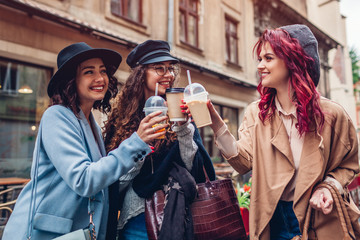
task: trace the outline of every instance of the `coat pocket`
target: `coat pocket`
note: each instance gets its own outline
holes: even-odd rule
[[[70,232],[72,227],[73,221],[72,219],[65,218],[53,215],[46,214],[40,213],[36,213],[33,222],[34,229],[38,230],[51,232],[59,234],[64,234]]]

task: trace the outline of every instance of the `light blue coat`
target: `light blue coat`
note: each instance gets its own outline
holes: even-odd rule
[[[94,130],[94,134],[82,111],[79,120],[69,109],[59,105],[55,105],[47,109],[43,115],[34,151],[33,162],[31,174],[32,179],[24,188],[19,196],[13,212],[4,230],[3,240],[25,240],[27,236],[31,189],[33,181],[35,159],[39,147],[39,157],[38,180],[36,196],[36,213],[33,221],[32,240],[48,240],[78,229],[84,228],[89,225],[88,200],[91,195],[95,197],[94,205],[95,211],[93,218],[97,234],[97,240],[105,239],[108,211],[108,191],[107,187],[138,164],[142,164],[138,160],[140,156],[145,157],[152,149],[135,133],[107,155],[105,149],[100,127],[96,123],[90,114],[90,121]]]

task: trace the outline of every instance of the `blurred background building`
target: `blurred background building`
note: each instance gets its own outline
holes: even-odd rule
[[[25,0],[0,0],[0,177],[29,177],[33,149],[40,119],[49,102],[46,91],[48,82],[55,71],[57,53],[64,47],[72,43],[83,41],[94,47],[110,48],[120,52],[124,60],[116,74],[122,86],[130,71],[125,62],[127,55],[136,45],[148,39],[160,39],[168,41],[172,48],[172,53],[181,60],[182,70],[178,87],[187,86],[186,70],[190,70],[193,83],[197,82],[205,86],[217,109],[227,123],[231,132],[237,137],[237,131],[247,105],[259,97],[256,88],[258,82],[256,71],[257,60],[252,53],[252,48],[263,29],[298,23],[306,24],[313,32],[319,42],[319,51],[321,59],[321,77],[319,89],[323,95],[341,104],[348,112],[352,119],[356,122],[356,111],[351,71],[351,64],[346,43],[345,18],[339,12],[339,0],[208,0]],[[231,176],[232,170],[223,160],[213,141],[213,133],[209,127],[200,128],[204,143],[214,162],[218,164],[218,175]],[[97,121],[101,124],[106,118],[97,112]]]

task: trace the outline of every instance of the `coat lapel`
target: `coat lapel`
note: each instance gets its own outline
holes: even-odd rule
[[[317,182],[321,181],[324,174],[325,169],[324,165],[323,152],[324,147],[323,144],[322,137],[317,135],[315,132],[308,132],[305,136],[302,154],[301,156],[297,179],[294,196],[294,205],[295,211],[300,218],[305,217],[300,215],[307,211],[296,211],[296,208],[301,209],[307,209],[308,202],[301,201],[303,198],[304,194],[308,195],[312,193],[309,191]]]
[[[304,143],[299,166],[294,196],[294,210],[301,224],[306,216],[302,216],[306,211],[300,209],[307,209],[308,201],[301,201],[305,195],[309,198],[311,193],[310,189],[318,182],[319,182],[324,174],[323,172],[325,168],[324,166],[323,151],[324,148],[322,138],[314,132],[305,133]],[[295,168],[291,149],[287,133],[280,116],[276,113],[274,117],[273,130],[274,136],[271,140],[271,142],[275,148],[283,154],[289,161],[291,165]]]
[[[274,147],[284,155],[289,161],[293,167],[295,167],[294,163],[291,149],[288,136],[284,125],[283,122],[277,112],[276,111],[273,118],[272,131],[274,135],[270,141]]]
[[[81,110],[80,112],[80,117],[79,121],[82,128],[84,134],[85,140],[87,147],[87,152],[88,152],[90,156],[92,161],[96,161],[102,157],[102,155],[100,152],[98,145],[96,141],[92,130],[85,116]],[[93,124],[94,119],[91,113],[90,115],[90,121]],[[95,131],[95,134],[98,135],[98,131]]]
[[[94,117],[92,113],[90,115],[90,121],[93,126],[95,138],[98,144],[100,152],[101,152],[101,156],[106,156],[106,151],[104,143],[102,136],[102,133],[100,128],[96,122]]]

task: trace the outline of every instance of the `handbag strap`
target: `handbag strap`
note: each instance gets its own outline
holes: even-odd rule
[[[39,130],[37,140],[35,148],[37,148],[37,151],[35,157],[34,169],[32,179],[31,190],[30,203],[28,218],[28,223],[27,240],[30,240],[32,236],[33,222],[34,217],[36,212],[35,210],[36,204],[36,191],[38,180],[38,170],[39,166],[40,150],[42,128],[40,123]],[[96,236],[95,225],[93,222],[94,208],[94,203],[95,197],[93,197],[95,196],[89,197],[88,205],[89,223],[90,236],[91,240],[96,240]]]
[[[334,201],[339,218],[340,223],[344,234],[344,239],[353,239],[355,240],[355,236],[348,230],[348,226],[351,226],[351,222],[342,197],[336,187],[328,183],[320,183],[316,188],[316,189],[321,188],[327,188],[330,192]],[[307,211],[304,224],[304,229],[302,234],[302,239],[307,240],[308,238],[308,232],[310,228],[310,221],[312,217],[314,217],[312,213],[312,208],[309,204]]]
[[[29,205],[30,203],[29,209],[28,220],[28,224],[27,239],[29,240],[31,239],[32,229],[32,224],[35,213],[36,195],[37,182],[39,158],[40,152],[40,148],[41,140],[40,142],[41,136],[41,132],[42,127],[40,125],[39,129],[37,141],[35,146],[37,150],[35,157],[34,169],[32,178],[33,180],[31,184],[31,193],[30,200]]]
[[[95,225],[93,221],[94,209],[94,207],[95,197],[91,196],[93,197],[89,197],[88,202],[88,209],[89,219],[89,223],[88,227],[90,231],[90,239],[92,240],[96,240],[96,234]]]
[[[203,164],[203,170],[205,177],[206,181],[204,182],[210,182],[210,180],[208,176],[207,172]]]
[[[354,234],[349,231],[349,227],[352,228],[351,221],[344,202],[343,199],[343,198],[335,186],[330,184],[327,184],[327,186],[330,191],[331,192],[334,199],[335,203],[337,207],[341,207],[341,211],[339,208],[338,211],[341,224],[344,234],[344,236],[348,235],[350,238],[355,240],[355,238]]]

